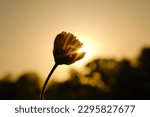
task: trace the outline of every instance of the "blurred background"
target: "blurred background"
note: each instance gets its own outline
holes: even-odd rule
[[[62,65],[57,68],[50,80],[45,95],[45,99],[150,99],[150,29],[150,0],[128,0],[124,1],[118,0],[63,0],[47,0],[43,1],[37,0],[0,0],[0,99],[39,99],[42,86],[49,72],[54,64],[53,53],[52,53],[55,36],[60,32],[65,31],[73,33],[80,41],[84,43],[86,55],[83,59],[70,66]]]

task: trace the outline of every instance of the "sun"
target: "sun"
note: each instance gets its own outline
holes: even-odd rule
[[[83,44],[82,48],[81,48],[76,52],[80,53],[85,52],[85,56],[83,62],[85,59],[89,59],[90,57],[90,55],[91,51],[90,46],[86,45],[88,44]]]
[[[85,52],[86,53],[84,57],[81,61],[82,62],[87,62],[91,60],[92,60],[95,55],[97,48],[96,44],[98,43],[95,44],[95,41],[92,40],[95,40],[95,37],[90,35],[84,34],[78,34],[79,39],[80,39],[83,44],[82,48],[81,48],[76,52],[82,53],[80,52]]]
[[[79,61],[75,64],[73,66],[78,69],[79,68],[86,65],[87,63],[93,60],[93,59],[98,57],[100,53],[101,55],[102,51],[102,47],[100,42],[99,44],[96,40],[97,40],[96,37],[89,35],[80,34],[80,35],[78,34],[79,39],[80,39],[83,44],[82,49],[81,47],[78,51],[77,49],[77,53],[80,53],[85,52],[85,55],[83,59]]]
[[[85,45],[83,45],[82,48],[81,48],[76,52],[81,53],[83,52],[88,53],[89,52],[89,48]]]

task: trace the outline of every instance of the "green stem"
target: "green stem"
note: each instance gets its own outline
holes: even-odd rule
[[[42,91],[40,97],[41,100],[45,99],[44,98],[44,94],[46,86],[51,76],[57,67],[58,65],[56,62],[55,64],[47,77],[47,78],[43,86]]]

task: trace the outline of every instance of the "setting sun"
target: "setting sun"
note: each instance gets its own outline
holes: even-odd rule
[[[78,53],[84,52],[87,53],[89,52],[89,48],[85,45],[83,45],[83,47],[78,50]]]
[[[99,43],[98,41],[92,41],[97,39],[96,38],[93,34],[88,34],[82,33],[84,34],[79,33],[77,37],[81,40],[82,43],[83,41],[83,47],[77,51],[80,52],[85,52],[86,54],[83,60],[81,61],[88,61],[92,59],[97,56],[97,52],[102,53],[103,47],[102,49],[102,44],[99,39]],[[96,51],[97,50],[99,51]]]

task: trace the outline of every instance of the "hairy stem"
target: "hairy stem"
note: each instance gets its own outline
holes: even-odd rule
[[[57,67],[58,65],[56,62],[55,64],[47,77],[47,79],[46,79],[44,84],[42,90],[40,97],[41,100],[45,99],[44,98],[44,94],[46,86],[51,76]]]

